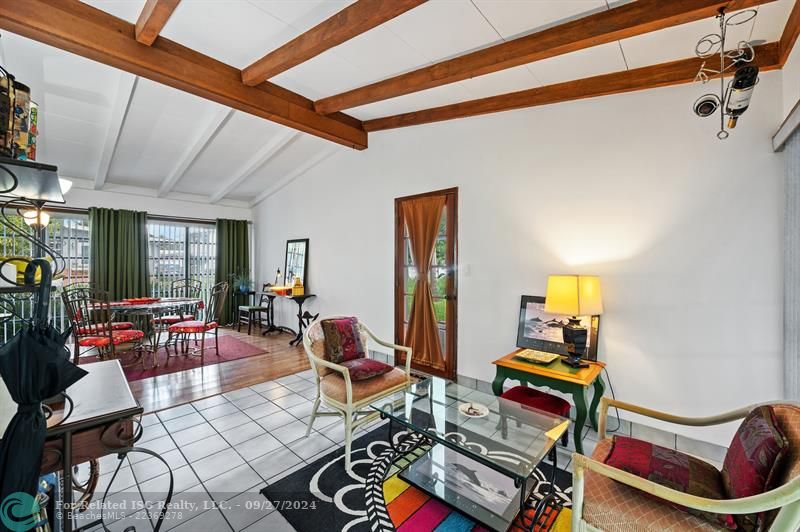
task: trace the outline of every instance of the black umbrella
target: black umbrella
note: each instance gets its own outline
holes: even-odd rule
[[[18,408],[0,442],[0,502],[14,492],[23,492],[33,496],[36,492],[47,426],[41,402],[60,393],[86,375],[86,371],[69,362],[69,352],[65,346],[66,337],[47,322],[47,309],[50,291],[50,264],[35,258],[28,267],[35,273],[36,267],[41,268],[42,274],[33,317],[30,323],[26,323],[10,341],[0,347],[0,374]]]

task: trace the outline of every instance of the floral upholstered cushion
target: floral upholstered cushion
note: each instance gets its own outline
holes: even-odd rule
[[[757,495],[773,488],[780,471],[782,458],[786,455],[789,449],[788,441],[776,420],[772,406],[762,406],[753,410],[743,421],[735,434],[724,460],[722,472],[723,487],[728,498],[739,498]],[[763,514],[736,515],[736,520],[743,530],[757,530],[765,517]]]
[[[642,440],[621,436],[614,436],[612,449],[605,461],[606,464],[675,490],[700,497],[715,499],[725,499],[720,472],[710,464],[679,451],[659,446]],[[737,527],[732,515],[713,514],[685,508],[679,505],[667,503],[680,510],[686,511],[734,531]]]
[[[129,330],[112,331],[112,335],[110,339],[107,335],[89,336],[80,338],[78,342],[80,346],[87,347],[104,347],[113,342],[114,346],[134,342],[141,340],[145,336],[143,331],[129,329]]]
[[[79,339],[78,344],[83,347],[103,347],[107,346],[111,343],[111,339],[106,336],[87,336]]]
[[[642,491],[624,484],[594,471],[586,470],[585,478],[583,517],[591,526],[605,531],[678,532],[726,532],[727,528],[694,515],[677,509]],[[613,445],[611,437],[598,442],[592,454],[594,460],[605,463]]]
[[[348,317],[346,318],[339,318],[322,320],[321,325],[324,334],[325,354],[325,359],[334,363],[339,364],[345,361],[365,358],[366,354],[358,328],[358,320],[354,317]]]
[[[387,373],[393,369],[393,366],[366,357],[351,360],[347,360],[341,363],[342,366],[347,367],[352,381],[360,381],[365,380]]]
[[[104,332],[106,329],[106,323],[99,323],[90,325],[78,327],[76,331],[80,334],[96,334]],[[119,330],[132,329],[134,326],[134,324],[130,322],[112,322],[112,330]]]
[[[155,323],[175,324],[184,321],[190,321],[194,320],[195,316],[190,314],[182,316],[178,315],[168,315],[154,318]]]
[[[210,322],[206,323],[199,320],[195,321],[189,320],[170,325],[168,330],[172,333],[200,333],[215,329],[218,326],[217,322]]]

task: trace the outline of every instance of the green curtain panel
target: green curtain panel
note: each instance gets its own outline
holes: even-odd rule
[[[231,283],[233,274],[250,273],[250,258],[249,249],[248,222],[244,220],[217,219],[216,224],[216,283],[225,281]],[[235,287],[231,286],[228,297],[222,309],[221,318],[221,324],[228,324],[233,322],[235,316],[233,302]],[[247,304],[243,300],[241,304]]]
[[[98,208],[89,208],[90,237],[90,281],[99,289],[107,291],[114,301],[124,298],[150,296],[148,268],[148,241],[146,219],[148,215],[144,212]]]

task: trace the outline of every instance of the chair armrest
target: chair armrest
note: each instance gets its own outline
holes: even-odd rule
[[[349,368],[318,357],[312,353],[308,348],[306,352],[313,366],[319,365],[341,374],[345,382],[347,402],[352,404],[352,383],[349,371]],[[320,379],[319,374],[314,367],[318,389]]]
[[[686,507],[707,512],[725,514],[740,514],[755,513],[779,508],[800,500],[800,476],[773,490],[758,495],[736,499],[710,499],[687,494],[653,482],[579,454],[573,452],[573,462],[577,478],[584,479],[583,472],[587,470],[591,471],[654,496],[660,499]],[[581,486],[581,499],[583,487]]]
[[[312,360],[315,365],[319,365],[340,373],[341,373],[345,376],[345,380],[349,381],[349,368],[329,361],[318,357],[311,353],[307,352],[308,357]]]
[[[722,424],[744,418],[754,408],[760,405],[752,405],[718,415],[705,417],[682,417],[635,405],[606,397],[602,397],[600,404],[600,410],[598,426],[598,433],[600,440],[606,437],[607,416],[609,407],[613,407],[642,415],[647,417],[685,426],[709,426]]]
[[[405,359],[404,370],[407,375],[410,375],[410,367],[412,355],[412,350],[410,347],[398,345],[378,338],[367,326],[362,323],[359,324],[375,342],[382,346],[390,348],[394,350],[399,350],[405,352]]]

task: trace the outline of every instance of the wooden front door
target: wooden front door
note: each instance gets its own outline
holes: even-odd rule
[[[412,347],[412,367],[419,371],[447,378],[454,379],[456,375],[457,348],[456,344],[457,314],[457,188],[395,199],[395,343]],[[404,212],[404,203],[430,197],[441,197],[444,201],[435,238],[435,246],[431,258],[428,278],[442,359],[431,361],[408,334],[410,317],[417,285],[419,268],[414,262],[408,224]],[[403,360],[402,353],[396,353],[400,364]]]

